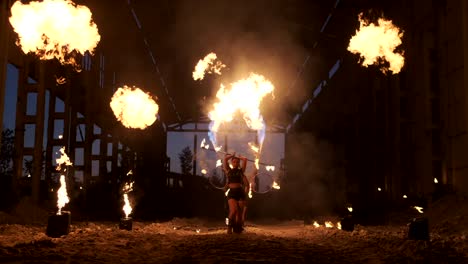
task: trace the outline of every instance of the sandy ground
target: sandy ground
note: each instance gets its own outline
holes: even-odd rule
[[[0,224],[0,263],[7,263],[468,263],[468,241],[465,233],[449,234],[440,233],[436,230],[431,231],[431,241],[413,241],[406,238],[407,226],[403,225],[365,227],[357,225],[355,231],[348,232],[332,228],[304,226],[302,221],[248,223],[245,233],[228,235],[222,220],[216,223],[196,219],[173,219],[172,221],[159,223],[135,222],[132,231],[119,230],[118,223],[103,222],[85,223],[72,223],[70,235],[59,238],[50,238],[45,235],[45,226]]]

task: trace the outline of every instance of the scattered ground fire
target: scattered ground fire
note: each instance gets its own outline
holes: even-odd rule
[[[401,38],[403,35],[399,28],[393,25],[392,21],[381,18],[379,19],[377,24],[371,23],[363,18],[362,12],[359,16],[360,28],[351,39],[348,48],[351,53],[358,54],[361,56],[362,60],[361,64],[366,67],[373,64],[380,65],[385,61],[389,62],[389,67],[383,66],[381,67],[381,71],[385,73],[390,70],[394,74],[399,73],[404,64],[404,58],[402,54],[395,51],[395,50],[402,42]]]
[[[88,7],[81,5],[77,5],[69,0],[45,0],[41,2],[33,1],[28,4],[24,4],[20,1],[16,1],[11,8],[11,16],[9,20],[14,30],[18,35],[17,45],[20,46],[24,53],[34,52],[41,60],[47,60],[56,58],[63,64],[70,64],[77,66],[71,53],[76,52],[83,55],[87,51],[92,53],[100,40],[97,26],[92,20],[92,14]]]
[[[195,67],[193,74],[193,79],[196,80],[203,80],[205,73],[215,73],[219,75],[221,75],[221,70],[226,67],[220,60],[217,60],[217,56],[216,54],[212,52],[205,56],[204,60],[199,60],[199,61]]]
[[[135,87],[131,88],[125,85],[123,88],[118,88],[111,99],[110,106],[115,116],[125,127],[143,129],[151,125],[156,121],[159,107],[149,93],[145,93],[140,89]]]

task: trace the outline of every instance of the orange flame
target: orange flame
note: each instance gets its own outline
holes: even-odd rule
[[[272,188],[275,189],[280,189],[280,185],[275,181],[273,181],[273,183]]]
[[[218,167],[222,166],[222,162],[219,158],[216,162],[216,167]]]
[[[341,230],[342,229],[341,222],[337,222],[336,227],[337,225],[337,228]]]
[[[92,14],[88,7],[81,5],[77,5],[70,0],[45,0],[41,2],[32,1],[28,4],[22,4],[21,1],[16,1],[11,8],[11,13],[10,22],[14,30],[18,35],[17,45],[19,45],[24,53],[34,52],[41,60],[47,60],[56,58],[63,64],[71,64],[77,66],[74,58],[69,56],[72,51],[83,54],[87,51],[92,53],[100,40],[97,26],[92,20]]]
[[[57,204],[58,210],[57,215],[61,215],[61,211],[64,206],[69,202],[69,198],[67,192],[65,175],[62,174],[60,177],[60,187],[57,192]],[[62,154],[61,155],[60,157],[56,159],[57,166],[56,170],[61,171],[63,165],[67,166],[71,166],[72,164],[69,158],[65,152],[65,147],[63,147],[58,151]]]
[[[128,198],[128,194],[125,193],[124,196],[124,203],[125,203],[123,207],[123,210],[125,214],[125,217],[128,218],[128,217],[131,213],[132,212],[132,208],[131,206]]]
[[[385,73],[390,70],[395,74],[399,73],[404,64],[404,58],[402,54],[395,52],[395,50],[402,42],[401,38],[403,34],[398,27],[394,26],[391,21],[380,18],[377,24],[371,23],[362,18],[363,14],[359,14],[360,28],[351,39],[347,49],[352,53],[360,55],[362,59],[362,65],[366,67],[373,64],[379,65],[384,60],[389,63],[389,67],[382,67],[381,72]]]
[[[274,171],[275,170],[275,166],[265,166],[266,170],[269,171]]]
[[[328,228],[333,228],[334,226],[332,222],[330,221],[326,221],[325,223],[325,227]]]
[[[248,197],[251,198],[252,198],[252,185],[253,184],[249,183],[249,188]]]
[[[154,123],[157,118],[159,107],[153,99],[151,95],[142,91],[141,89],[135,87],[131,88],[125,85],[123,88],[118,88],[111,99],[110,106],[117,119],[126,127],[144,129]]]
[[[222,69],[227,66],[225,65],[220,61],[216,61],[217,57],[215,53],[212,52],[205,56],[204,60],[199,60],[199,61],[195,67],[195,69],[193,73],[193,79],[196,80],[203,80],[205,73],[215,73],[219,75],[221,75],[221,69]]]
[[[206,169],[202,169],[201,172],[204,176],[205,175],[207,174],[207,170]]]
[[[320,223],[319,225],[317,221],[314,221],[313,226],[317,228],[320,227]]]

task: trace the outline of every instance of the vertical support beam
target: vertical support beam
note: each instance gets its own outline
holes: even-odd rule
[[[55,102],[56,98],[55,87],[50,87],[49,106],[48,128],[47,135],[47,142],[45,160],[45,169],[46,179],[49,183],[50,179],[51,181],[50,176],[54,170],[53,166],[52,165],[52,159],[53,155],[52,155],[54,139],[53,137],[55,128],[54,126],[55,108]]]
[[[0,127],[3,131],[3,120],[4,104],[6,85],[6,75],[8,59],[8,41],[9,37],[8,20],[8,8],[9,10],[8,1],[4,0],[5,1],[1,1],[0,12]],[[0,144],[1,142],[1,136],[0,138]]]
[[[194,147],[193,164],[193,176],[196,176],[197,170],[197,134],[194,134]]]
[[[26,108],[26,88],[28,76],[28,60],[27,56],[23,56],[23,65],[19,67],[19,73],[18,84],[16,113],[15,132],[15,144],[14,167],[14,177],[16,181],[23,176],[23,164],[24,142],[25,127],[24,126],[25,122]]]
[[[40,196],[40,184],[42,173],[42,164],[44,159],[43,154],[43,143],[44,127],[45,105],[45,91],[46,89],[44,83],[44,68],[45,66],[43,62],[39,62],[39,71],[37,89],[37,98],[35,132],[35,137],[33,155],[32,187],[32,197],[35,204],[39,204]]]

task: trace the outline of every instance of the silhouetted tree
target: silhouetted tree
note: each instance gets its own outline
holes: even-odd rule
[[[190,147],[186,146],[179,154],[179,157],[181,169],[182,174],[191,174],[193,166],[193,155],[191,150]]]
[[[10,129],[4,129],[2,132],[1,136],[2,138],[1,142],[0,159],[0,175],[4,176],[6,175],[10,175],[12,172],[13,163],[14,147],[14,131]]]

